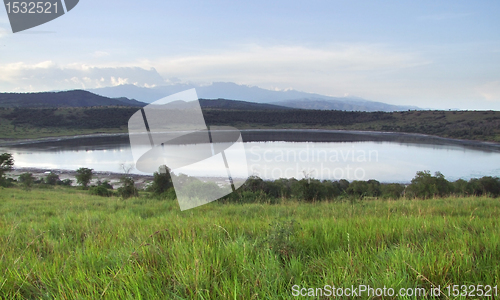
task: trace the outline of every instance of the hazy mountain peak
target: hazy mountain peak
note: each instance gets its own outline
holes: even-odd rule
[[[170,85],[158,86],[150,88],[140,87],[132,85],[124,85],[88,90],[99,95],[113,98],[124,97],[150,103],[165,97],[188,89],[195,88],[199,97],[205,99],[219,99],[219,98],[259,103],[267,103],[294,108],[301,108],[334,110],[381,111],[392,111],[414,109],[419,109],[415,107],[392,105],[380,102],[375,102],[353,96],[339,97],[324,96],[319,94],[303,92],[291,89],[280,91],[263,89],[255,86],[241,85],[231,82],[213,82],[212,84],[206,85],[198,85],[190,83],[177,83]]]

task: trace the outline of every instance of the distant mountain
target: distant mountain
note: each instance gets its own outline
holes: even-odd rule
[[[124,97],[131,99],[136,99],[143,102],[150,103],[162,98],[172,94],[192,88],[191,86],[187,86],[184,88],[180,87],[171,91],[165,90],[160,90],[156,88],[150,88],[140,87],[131,84],[121,85],[110,87],[108,87],[93,89],[86,90],[95,94],[111,98],[115,98]]]
[[[289,110],[294,108],[276,105],[273,104],[257,103],[235,100],[219,99],[199,99],[200,106],[205,109],[217,109],[240,110]]]
[[[158,86],[151,88],[145,88],[132,85],[124,85],[88,90],[94,93],[108,97],[124,97],[150,103],[162,98],[191,88],[195,88],[199,97],[205,99],[219,99],[217,98],[239,100],[257,103],[266,103],[297,108],[321,109],[325,110],[336,109],[352,111],[358,110],[365,111],[398,111],[412,109],[418,109],[417,107],[401,106],[387,104],[379,102],[375,102],[353,97],[331,97],[318,94],[302,92],[293,90],[279,91],[275,91],[227,82],[215,82],[210,85],[200,86],[192,84],[177,84],[165,86]],[[306,103],[311,100],[314,103]]]
[[[365,111],[369,112],[376,111],[383,111],[385,112],[411,110],[417,110],[420,108],[413,106],[399,106],[378,102],[368,101],[361,99],[351,98],[347,101],[343,98],[329,100],[305,98],[306,99],[300,99],[272,102],[272,104],[293,108],[300,109],[330,110],[357,111]]]
[[[121,106],[142,107],[147,104],[135,100],[131,100],[123,97],[119,98],[110,98],[94,94],[90,92],[82,90],[71,90],[73,91],[52,92],[30,93],[0,93],[0,107],[29,107],[33,108],[40,107],[81,107],[104,106]]]

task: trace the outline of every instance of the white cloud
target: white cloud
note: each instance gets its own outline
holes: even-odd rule
[[[489,101],[500,101],[500,81],[493,81],[485,83],[477,88],[478,93],[485,99]]]
[[[114,86],[129,84],[129,79],[127,78],[122,78],[120,77],[116,78],[112,76],[111,79],[111,84]],[[133,83],[136,85],[141,85],[137,82]]]
[[[0,28],[0,38],[1,38],[8,35],[9,33],[9,31],[8,30],[1,27]]]
[[[411,70],[431,63],[416,52],[409,51],[395,50],[382,45],[339,45],[321,49],[303,47],[279,46],[266,47],[254,45],[249,45],[238,50],[226,51],[221,53],[200,55],[190,55],[140,61],[139,65],[145,68],[154,66],[164,78],[179,77],[185,80],[200,83],[227,81],[243,84],[259,86],[270,89],[284,89],[292,87],[297,90],[320,93],[328,95],[338,96],[348,93],[355,95],[371,96],[364,92],[385,89],[380,83],[380,77],[389,77],[398,72]]]
[[[317,49],[301,47],[288,47],[280,46],[272,47],[250,46],[246,49],[210,55],[197,55],[162,59],[154,62],[156,67],[162,72],[178,74],[187,73],[191,74],[216,69],[231,69],[244,71],[251,70],[269,71],[271,69],[284,68],[288,71],[301,71],[305,70],[328,71],[338,70],[343,71],[364,71],[412,67],[427,63],[416,54],[392,51],[379,46],[341,46],[328,49]]]
[[[496,78],[490,78],[487,84],[479,85],[474,72],[469,76],[455,76],[455,73],[443,68],[440,60],[435,63],[425,56],[425,52],[393,48],[382,45],[358,45],[337,45],[322,49],[306,47],[249,45],[240,48],[217,53],[206,53],[202,55],[183,55],[125,62],[97,61],[93,65],[77,63],[60,65],[52,61],[43,61],[32,64],[22,62],[0,65],[0,91],[35,91],[58,90],[81,88],[95,88],[125,84],[132,84],[143,87],[152,87],[181,81],[202,84],[220,81],[249,85],[275,90],[284,90],[291,89],[333,96],[353,95],[373,100],[397,104],[411,104],[426,107],[446,108],[450,106],[463,108],[469,106],[470,101],[484,99],[484,107],[492,108],[491,101],[500,99],[500,84]]]
[[[82,88],[84,89],[118,85],[123,84],[133,83],[139,86],[148,86],[165,84],[165,80],[153,69],[147,70],[141,68],[135,67],[102,68],[76,64],[61,66],[52,61],[44,61],[33,64],[28,64],[22,62],[0,65],[0,90],[5,91],[37,91],[58,90]]]

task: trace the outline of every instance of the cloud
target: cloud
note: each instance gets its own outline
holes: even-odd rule
[[[8,34],[11,32],[1,27],[0,28],[0,38],[1,38],[8,35]]]
[[[0,66],[0,91],[30,91],[57,90],[81,88],[95,88],[125,84],[134,84],[138,86],[149,87],[179,82],[178,78],[200,84],[206,84],[219,81],[232,82],[278,90],[293,89],[335,96],[340,96],[346,93],[370,98],[374,95],[396,94],[402,89],[391,81],[394,77],[399,80],[398,75],[431,63],[416,52],[395,49],[382,45],[359,45],[336,45],[322,49],[298,46],[269,46],[249,45],[228,51],[198,55],[189,55],[165,57],[154,59],[133,61],[126,63],[101,62],[97,61],[95,65],[73,64],[61,66],[52,61],[45,61],[34,64],[14,63]],[[93,54],[105,55],[105,53],[97,52]],[[172,78],[166,81],[162,78]]]
[[[165,80],[159,75],[155,69],[148,70],[137,67],[131,67],[103,68],[76,64],[61,66],[52,61],[45,61],[34,64],[29,64],[21,62],[4,65],[0,65],[0,89],[4,91],[37,91],[96,88],[124,84],[134,84],[138,86],[149,86],[165,84]]]
[[[208,55],[200,55],[168,58],[155,62],[160,72],[171,72],[176,74],[185,73],[198,73],[204,71],[224,68],[244,71],[253,70],[269,71],[271,69],[278,70],[285,69],[289,71],[302,71],[306,70],[325,71],[337,70],[346,71],[364,71],[412,67],[428,63],[412,53],[397,52],[374,46],[342,46],[331,49],[319,49],[300,47],[268,47],[252,46],[245,50]]]
[[[381,77],[390,77],[395,73],[410,70],[432,63],[415,52],[398,50],[382,45],[337,45],[322,49],[298,46],[275,46],[267,47],[256,45],[248,45],[239,49],[217,53],[209,53],[202,55],[190,55],[139,61],[138,65],[145,68],[154,66],[164,78],[178,77],[191,82],[204,83],[220,81],[228,81],[241,84],[254,85],[271,89],[283,89],[293,87],[294,89],[336,96],[346,93],[359,94],[365,90],[383,89],[377,85]]]
[[[491,81],[479,86],[477,89],[478,93],[485,99],[489,101],[500,101],[500,81]]]

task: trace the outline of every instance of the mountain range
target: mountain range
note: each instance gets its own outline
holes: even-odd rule
[[[97,95],[87,91],[79,90],[74,90],[70,91],[31,93],[0,93],[0,107],[11,108],[45,108],[68,107],[86,107],[109,106],[134,107],[145,107],[147,103],[137,101],[124,98],[111,98]],[[235,100],[217,99],[199,99],[200,106],[205,109],[243,110],[289,110],[293,108],[263,103],[255,103]],[[196,103],[190,102],[177,101],[169,103],[171,108],[186,108]]]
[[[256,103],[264,103],[293,108],[308,109],[333,110],[360,111],[390,111],[417,110],[420,108],[413,106],[405,106],[393,105],[380,102],[371,101],[356,97],[333,97],[293,90],[279,91],[275,91],[227,82],[216,82],[209,85],[199,85],[182,83],[164,86],[159,86],[148,88],[131,85],[121,85],[87,90],[93,93],[112,98],[124,97],[137,100],[143,102],[150,103],[162,98],[188,89],[195,88],[199,97],[205,99],[226,99],[237,100]]]
[[[283,91],[274,91],[232,83],[214,83],[206,86],[196,86],[192,84],[179,84],[149,88],[140,87],[133,85],[122,85],[89,90],[76,90],[57,92],[25,93],[0,93],[0,107],[81,107],[104,106],[121,106],[142,107],[161,98],[195,87],[200,100],[201,108],[243,110],[273,110],[296,109],[331,110],[352,111],[383,111],[387,112],[396,111],[415,110],[420,108],[409,106],[400,106],[371,101],[355,97],[332,97],[291,90]],[[174,105],[182,105],[180,102]]]
[[[135,100],[131,100],[123,97],[117,98],[111,98],[99,95],[83,90],[70,90],[72,91],[52,92],[30,93],[0,93],[0,107],[36,107],[40,108],[57,107],[81,107],[104,106],[123,106],[142,107],[147,104]]]

